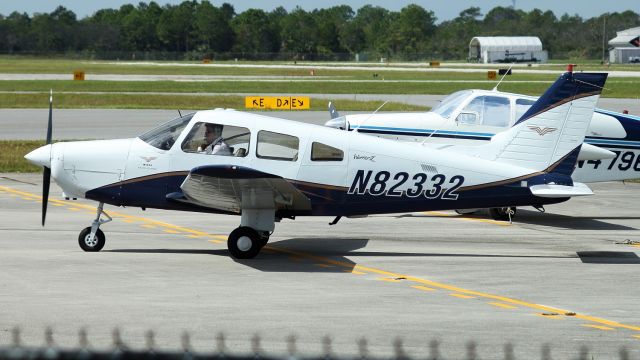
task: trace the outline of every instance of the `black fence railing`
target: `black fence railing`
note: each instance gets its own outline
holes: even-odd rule
[[[20,329],[14,328],[11,335],[12,340],[10,345],[0,345],[0,360],[127,360],[132,359],[175,360],[337,360],[434,360],[451,358],[440,353],[439,341],[435,340],[430,341],[428,351],[424,357],[411,357],[405,352],[402,340],[398,337],[393,343],[393,355],[384,357],[369,353],[367,339],[359,339],[356,344],[359,355],[349,357],[336,355],[333,351],[331,337],[325,337],[321,340],[322,348],[322,355],[308,356],[298,352],[296,346],[296,337],[292,335],[286,339],[287,349],[286,354],[275,355],[265,353],[261,348],[261,338],[255,334],[251,339],[250,350],[242,354],[231,354],[226,347],[224,334],[220,333],[215,337],[215,348],[208,352],[193,351],[188,333],[183,333],[181,340],[181,349],[176,351],[158,350],[154,338],[154,334],[151,330],[145,334],[146,344],[144,349],[129,348],[122,339],[118,328],[112,332],[113,344],[110,349],[95,349],[90,346],[86,330],[81,329],[78,334],[79,340],[77,348],[65,348],[55,344],[52,329],[46,328],[44,336],[44,346],[38,347],[25,346],[20,342]],[[514,345],[507,343],[500,349],[496,349],[491,353],[491,358],[510,360],[516,360]],[[563,357],[552,356],[552,348],[546,344],[541,346],[539,354],[528,354],[525,359],[539,359],[543,360],[564,359]],[[455,359],[478,360],[485,357],[477,353],[477,344],[472,341],[466,344],[465,355]],[[594,360],[587,346],[582,346],[565,359]],[[629,351],[624,347],[620,347],[617,353],[609,354],[606,359],[631,360]]]

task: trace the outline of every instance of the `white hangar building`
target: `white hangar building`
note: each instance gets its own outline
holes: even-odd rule
[[[609,51],[609,59],[610,63],[640,63],[640,27],[636,27],[617,32],[617,36],[608,42],[610,48]]]
[[[519,37],[498,36],[494,37],[473,37],[469,45],[469,61],[484,63],[501,63],[524,62],[546,62],[548,59],[547,51],[543,50],[541,40],[537,37]]]

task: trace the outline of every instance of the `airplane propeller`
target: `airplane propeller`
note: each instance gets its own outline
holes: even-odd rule
[[[45,223],[48,201],[50,185],[51,171],[50,167],[43,166],[44,169],[43,174],[43,180],[42,203],[42,227]],[[46,140],[46,144],[49,146],[52,142],[52,89],[50,92],[50,98],[49,111],[47,131]],[[48,158],[51,159],[51,152]],[[52,147],[49,147],[50,153]]]

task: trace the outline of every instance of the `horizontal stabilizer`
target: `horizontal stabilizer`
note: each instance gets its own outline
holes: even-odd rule
[[[530,187],[530,189],[533,195],[546,198],[561,198],[579,196],[593,195],[592,190],[586,185],[582,183],[578,183],[574,182],[573,186],[569,186],[552,184],[548,184],[534,185]]]

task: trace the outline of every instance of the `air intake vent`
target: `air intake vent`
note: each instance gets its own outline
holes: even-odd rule
[[[437,168],[434,166],[433,165],[421,164],[421,167],[424,172],[431,173],[438,173]]]

